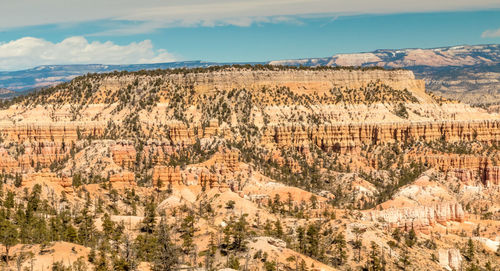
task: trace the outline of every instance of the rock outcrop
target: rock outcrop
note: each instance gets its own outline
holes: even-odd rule
[[[97,137],[103,134],[105,126],[105,123],[91,122],[50,122],[46,123],[30,123],[22,124],[0,123],[1,137],[8,141],[20,142],[27,141],[55,141],[68,143],[76,141],[82,137],[87,136]]]
[[[316,93],[321,94],[326,92],[335,87],[360,88],[374,82],[381,82],[395,89],[407,89],[422,95],[422,100],[425,95],[425,85],[424,81],[415,79],[414,75],[411,71],[401,70],[351,70],[347,69],[331,70],[259,70],[229,69],[224,71],[177,74],[167,74],[163,76],[163,79],[174,84],[179,85],[191,86],[196,92],[207,93],[217,90],[246,89],[256,90],[264,88],[287,87],[294,92],[310,94]],[[101,90],[116,89],[125,88],[135,80],[135,77],[124,77],[118,78],[111,77],[103,80],[100,86]]]
[[[441,249],[438,251],[439,257],[439,263],[441,266],[447,270],[460,270],[461,266],[462,258],[460,251],[457,249]]]
[[[134,145],[131,144],[127,142],[118,142],[118,143],[111,147],[110,149],[113,159],[114,162],[118,165],[124,168],[133,168],[136,160],[136,156],[137,154]]]
[[[464,222],[465,214],[460,204],[456,203],[444,203],[442,204],[437,204],[433,206],[416,206],[401,208],[392,208],[384,210],[370,211],[367,216],[368,220],[375,221],[384,222],[388,223],[390,227],[397,228],[401,228],[407,230],[413,228],[416,230],[424,230],[431,226],[435,225],[437,223],[444,225],[449,221]]]
[[[180,168],[179,166],[175,167],[163,166],[156,166],[153,170],[153,185],[157,187],[166,187],[170,185],[181,185],[182,183],[182,178]]]
[[[500,139],[500,121],[496,120],[485,121],[471,121],[419,122],[383,123],[367,123],[369,124],[358,123],[321,125],[313,127],[296,125],[271,127],[264,131],[262,141],[264,144],[269,143],[274,143],[280,146],[286,146],[301,147],[306,146],[312,143],[323,149],[330,149],[341,152],[354,151],[359,148],[364,144],[377,144],[401,142],[414,140],[429,141],[442,139],[451,142],[478,140],[482,142],[498,142]]]

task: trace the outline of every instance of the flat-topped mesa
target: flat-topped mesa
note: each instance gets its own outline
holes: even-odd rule
[[[371,145],[400,142],[415,140],[430,141],[443,139],[449,142],[456,142],[477,140],[483,142],[498,142],[500,139],[500,120],[486,120],[484,121],[473,121],[469,122],[463,121],[423,122],[379,123],[360,123],[338,124],[311,126],[297,126],[299,125],[269,127],[263,132],[262,143],[266,144],[273,143],[282,146],[286,146],[301,147],[310,144],[314,144],[323,149],[329,149],[342,152],[355,151],[364,144]]]
[[[264,87],[287,87],[291,90],[297,93],[308,94],[322,94],[327,92],[333,88],[340,87],[357,89],[358,88],[365,87],[370,83],[381,82],[395,89],[408,89],[424,99],[425,95],[425,85],[424,81],[415,79],[413,72],[404,70],[295,70],[273,71],[232,70],[209,73],[191,73],[184,75],[169,75],[168,78],[177,84],[186,83],[193,85],[195,90],[203,92],[208,92],[217,89],[223,90],[240,89],[244,88],[251,89],[260,89]]]
[[[366,86],[371,83],[379,82],[395,89],[401,90],[406,89],[412,92],[422,101],[431,101],[425,93],[425,81],[415,79],[413,72],[406,70],[394,70],[372,69],[365,70],[349,69],[317,70],[313,69],[263,70],[254,70],[238,68],[229,68],[220,71],[204,72],[192,72],[172,74],[167,73],[161,76],[155,77],[153,79],[159,78],[176,85],[192,86],[195,91],[201,93],[208,93],[217,90],[245,89],[254,90],[265,88],[286,87],[297,93],[306,94],[321,94],[326,93],[332,89],[342,87],[356,89]],[[102,79],[99,87],[101,91],[122,89],[132,84],[137,80],[142,81],[143,77],[152,78],[148,75],[130,75],[126,76],[109,76]]]

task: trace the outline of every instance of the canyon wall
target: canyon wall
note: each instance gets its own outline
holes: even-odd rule
[[[370,211],[365,214],[365,218],[372,221],[387,222],[392,228],[402,228],[406,230],[413,228],[416,230],[425,230],[429,227],[434,225],[437,223],[444,225],[449,221],[463,222],[465,218],[465,214],[462,206],[458,203],[444,203],[431,206],[422,206],[422,205],[403,208],[391,208],[384,210],[378,210]]]
[[[469,121],[415,122],[385,123],[370,123],[366,124],[360,123],[323,125],[308,127],[296,125],[271,127],[263,132],[262,142],[265,144],[272,143],[283,146],[287,146],[302,147],[312,143],[323,149],[331,149],[342,152],[355,150],[363,145],[390,143],[401,142],[415,140],[429,141],[442,139],[448,142],[470,141],[475,139],[482,142],[498,142],[500,139],[500,121],[496,120],[486,121]]]

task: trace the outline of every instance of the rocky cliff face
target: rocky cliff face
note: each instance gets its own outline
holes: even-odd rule
[[[405,230],[409,230],[413,228],[416,230],[425,230],[438,223],[446,226],[446,222],[452,221],[463,222],[465,217],[465,214],[460,204],[445,203],[443,204],[439,204],[432,206],[417,206],[398,208],[392,208],[380,211],[373,211],[368,213],[368,219],[375,221],[385,222],[394,228],[401,228]]]
[[[17,142],[32,141],[56,141],[60,142],[64,141],[68,143],[77,141],[78,139],[89,136],[96,137],[102,135],[105,123],[93,122],[70,122],[66,123],[46,121],[44,122],[31,122],[27,124],[21,124],[17,125],[12,123],[1,123],[0,126],[1,131],[0,134],[4,140]]]
[[[315,93],[320,95],[328,91],[333,88],[340,87],[355,89],[365,87],[370,83],[381,82],[395,89],[407,89],[424,97],[425,91],[425,83],[420,80],[416,80],[412,72],[404,70],[394,70],[390,71],[382,70],[340,70],[324,71],[320,70],[288,71],[263,71],[241,70],[228,70],[208,73],[192,73],[167,75],[160,78],[175,85],[184,85],[191,86],[196,92],[207,93],[219,90],[244,89],[259,90],[263,88],[287,87],[294,92],[302,94],[311,94]],[[125,77],[115,78],[111,77],[103,80],[100,86],[101,90],[109,90],[125,88],[135,80],[135,77]]]
[[[439,253],[439,264],[444,268],[448,270],[459,270],[461,267],[462,261],[462,257],[460,251],[457,249],[440,249],[438,253]]]
[[[500,122],[496,120],[491,121],[469,122],[443,122],[401,123],[348,124],[328,125],[313,127],[296,126],[272,127],[264,131],[263,143],[273,143],[284,146],[292,146],[297,147],[306,146],[312,143],[325,150],[332,149],[338,151],[352,151],[358,149],[363,144],[371,145],[410,141],[423,141],[444,140],[448,142],[453,142],[477,140],[484,142],[497,142],[500,138]]]

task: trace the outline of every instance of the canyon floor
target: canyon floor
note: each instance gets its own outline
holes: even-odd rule
[[[316,68],[258,65],[89,74],[59,85],[0,103],[0,246],[1,270],[302,270],[500,270],[500,117],[496,113],[426,93],[424,81],[416,80],[412,72],[402,69],[322,67]]]

